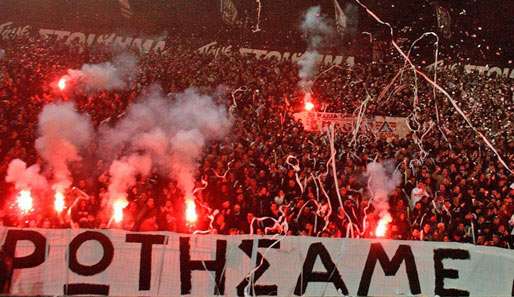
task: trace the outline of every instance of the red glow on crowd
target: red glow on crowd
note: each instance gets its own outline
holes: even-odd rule
[[[123,219],[123,210],[128,204],[129,203],[125,200],[127,199],[119,199],[113,202],[113,219],[115,223],[120,223]]]
[[[33,199],[30,191],[28,190],[23,190],[18,193],[18,194],[16,198],[16,202],[18,207],[23,214],[25,214],[33,210]]]
[[[62,192],[58,191],[56,191],[54,195],[54,208],[57,213],[61,213],[64,210],[65,206],[65,198]]]
[[[385,236],[387,232],[387,229],[389,224],[392,220],[391,216],[388,214],[387,214],[380,219],[376,228],[375,233],[376,237],[380,237],[380,238]]]
[[[67,82],[65,78],[64,77],[60,79],[59,78],[58,85],[57,83],[59,89],[62,91],[66,88],[66,86]]]
[[[197,222],[198,216],[196,210],[196,206],[194,200],[191,198],[187,198],[185,202],[186,206],[185,214],[186,222],[191,225]]]

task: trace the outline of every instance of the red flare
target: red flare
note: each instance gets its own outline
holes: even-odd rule
[[[65,78],[64,77],[60,79],[59,80],[57,85],[60,90],[63,91],[66,87],[67,82]]]
[[[113,219],[115,223],[120,223],[123,219],[123,210],[128,204],[129,203],[125,200],[127,199],[119,199],[113,202]]]
[[[304,95],[303,102],[304,100],[304,109],[308,112],[312,111],[315,107],[314,103],[313,102],[312,94],[310,92],[306,92]]]
[[[186,222],[190,225],[195,224],[198,218],[198,216],[196,210],[196,206],[194,200],[191,198],[187,198],[185,202],[186,206],[185,214]]]
[[[23,190],[18,193],[16,200],[17,205],[20,210],[23,214],[25,214],[33,210],[33,199],[30,191],[28,190]]]
[[[64,210],[65,206],[65,198],[62,192],[58,191],[56,191],[54,195],[54,208],[57,213],[61,213]]]
[[[305,110],[309,112],[313,110],[314,108],[314,104],[312,102],[308,101],[306,102],[305,102],[304,106]]]
[[[392,220],[391,216],[388,214],[384,216],[379,220],[379,221],[375,231],[375,236],[380,238],[385,236],[387,232],[388,225]]]

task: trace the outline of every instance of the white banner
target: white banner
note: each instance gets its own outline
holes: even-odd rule
[[[8,229],[2,228],[0,232],[4,239],[4,251],[15,254],[13,279],[10,293],[22,295],[80,295],[143,296],[253,296],[403,296],[407,295],[440,296],[512,296],[514,272],[514,252],[510,250],[454,243],[353,239],[338,239],[289,236],[285,237],[192,235],[168,233],[134,233],[117,230],[80,230]]]
[[[352,132],[356,124],[357,117],[339,113],[315,112],[300,112],[293,115],[296,119],[301,121],[305,130],[318,132],[322,131],[333,123],[337,129],[343,132],[348,133]],[[406,118],[402,117],[394,117],[374,116],[372,117],[363,119],[361,126],[361,131],[369,131],[375,135],[384,138],[388,138],[395,137],[404,138],[410,133],[406,122]]]
[[[247,48],[234,48],[231,46],[221,46],[216,42],[212,42],[199,48],[198,51],[203,54],[216,56],[221,55],[230,55],[231,52],[236,51],[243,55],[252,55],[259,59],[269,59],[274,58],[280,61],[289,61],[296,63],[301,57],[304,54],[300,52],[291,52],[285,51],[257,49]],[[353,66],[355,62],[353,56],[349,56],[344,59],[344,57],[340,55],[325,55],[321,54],[317,56],[319,64],[333,65],[338,64],[344,64],[348,66]]]

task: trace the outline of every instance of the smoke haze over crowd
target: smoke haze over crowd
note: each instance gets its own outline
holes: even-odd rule
[[[231,122],[224,106],[217,105],[209,95],[201,94],[197,89],[191,88],[180,93],[164,95],[160,87],[154,86],[144,92],[137,102],[129,107],[125,116],[112,127],[103,127],[100,132],[100,149],[105,156],[119,156],[118,161],[137,152],[141,153],[148,157],[153,167],[159,174],[176,179],[180,188],[186,193],[191,195],[194,187],[195,173],[204,145],[212,140],[219,140],[226,135],[230,128]],[[111,175],[115,172],[111,166]]]
[[[115,56],[112,61],[96,64],[85,64],[79,69],[69,69],[67,74],[62,78],[66,81],[70,81],[82,87],[87,91],[110,90],[120,90],[127,87],[131,79],[133,79],[137,71],[137,60],[135,56],[127,53],[122,53],[122,54]]]
[[[38,133],[39,137],[36,139],[35,146],[39,154],[47,163],[51,167],[53,187],[62,190],[67,188],[72,184],[71,175],[68,167],[70,162],[83,160],[79,152],[90,144],[94,135],[94,130],[89,115],[79,113],[76,109],[73,103],[68,102],[66,103],[52,103],[45,106],[39,115],[38,128]]]

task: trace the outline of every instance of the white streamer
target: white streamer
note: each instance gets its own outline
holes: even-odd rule
[[[232,100],[232,104],[229,109],[230,113],[233,114],[238,106],[236,98],[237,93],[241,92],[245,92],[249,89],[245,86],[243,86],[236,89],[231,93]]]
[[[231,168],[231,166],[234,161],[233,159],[232,161],[231,161],[227,164],[227,168],[223,175],[220,175],[213,169],[210,170],[215,174],[216,177],[221,179],[224,180],[226,179],[226,175],[227,175]]]
[[[350,228],[347,229],[347,238],[349,235],[349,231],[351,234],[351,238],[354,238],[354,224],[344,207],[340,193],[337,175],[336,165],[335,134],[335,129],[333,123],[327,131],[328,131],[331,154],[332,174],[334,179],[334,183],[335,189],[338,199],[340,206],[346,217],[348,219]]]
[[[257,6],[258,4],[257,11],[257,20],[255,28],[251,31],[254,33],[261,31],[260,25],[260,21],[262,5],[261,0],[256,0]]]
[[[302,195],[304,192],[304,188],[303,184],[302,184],[299,176],[298,173],[301,169],[300,168],[298,159],[294,156],[293,155],[289,155],[286,159],[286,164],[287,164],[292,167],[295,172],[295,177],[298,184],[300,188]],[[291,163],[291,162],[289,161],[293,159],[296,160],[296,164]]]

